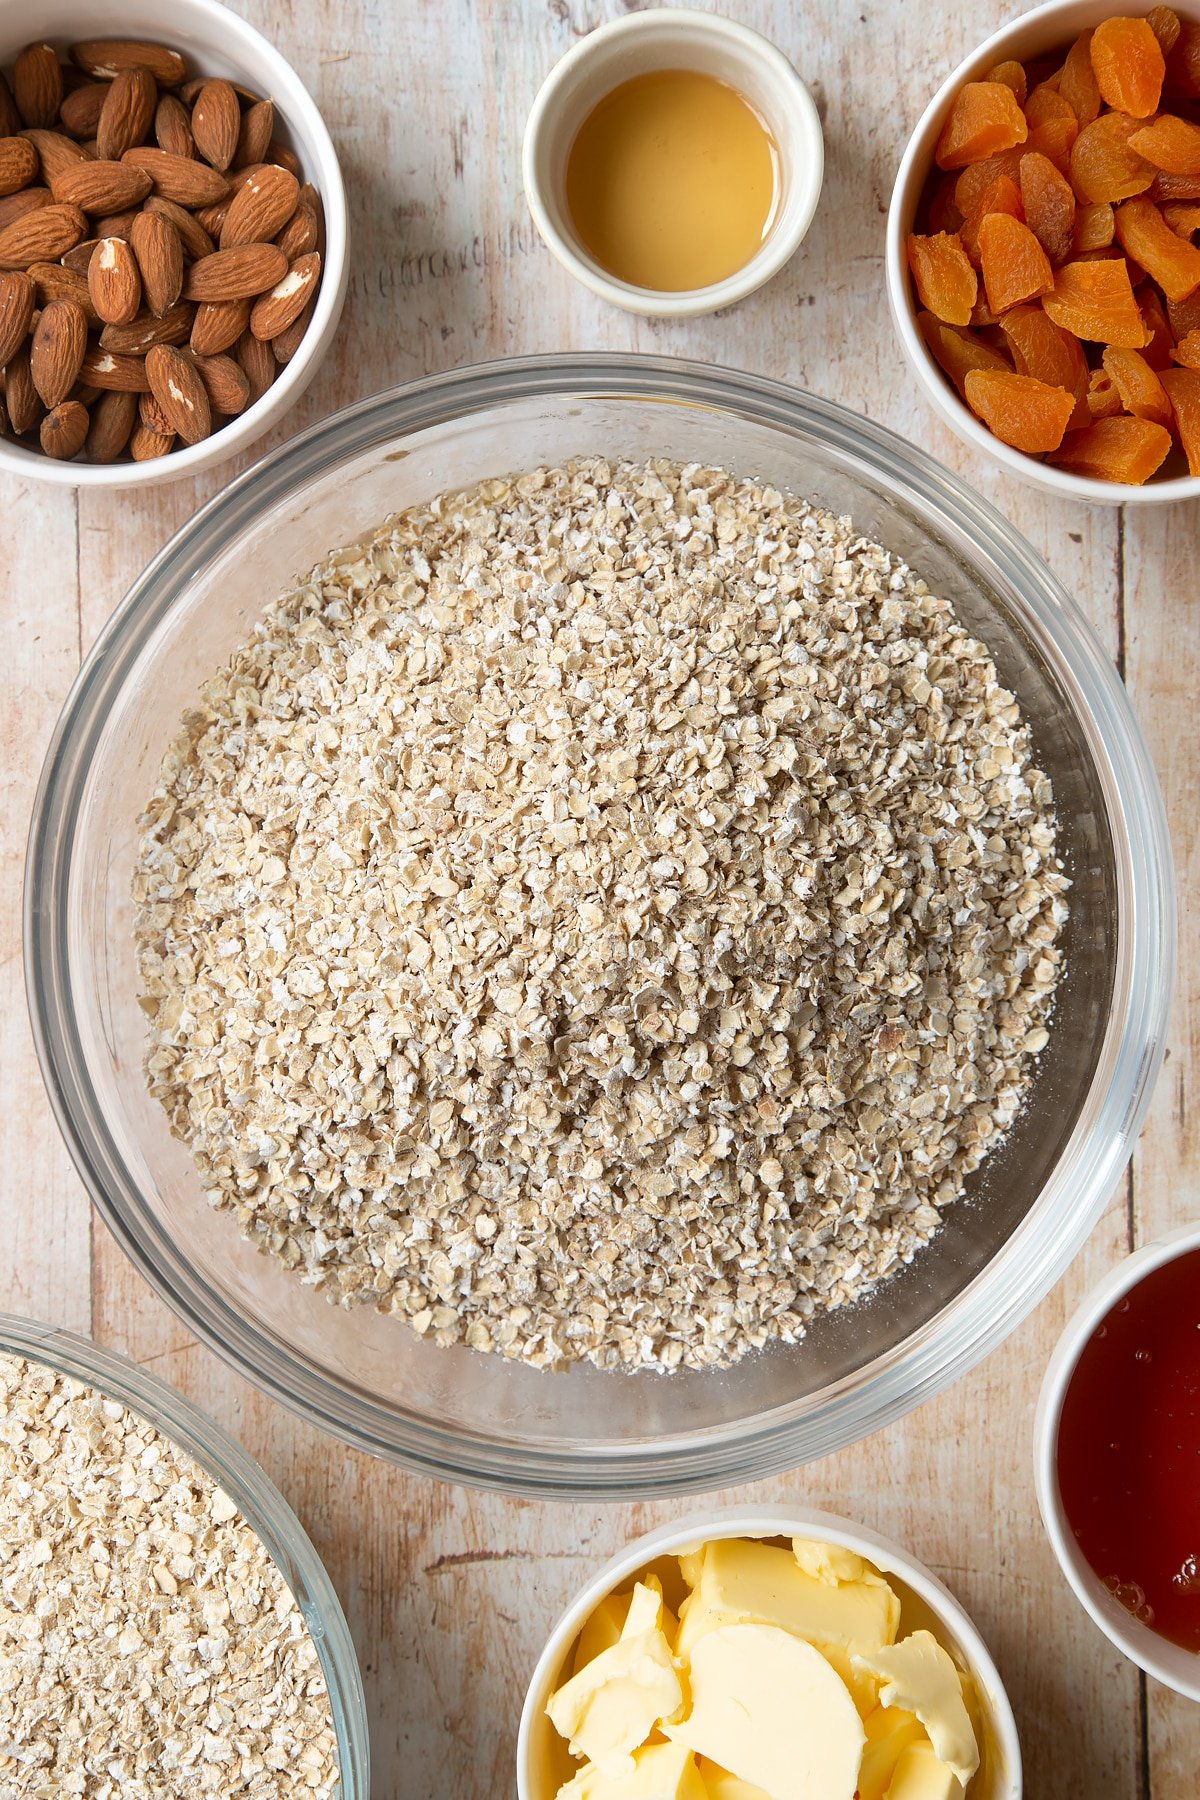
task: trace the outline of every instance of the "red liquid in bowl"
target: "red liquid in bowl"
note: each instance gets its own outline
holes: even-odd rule
[[[1057,1471],[1066,1517],[1090,1566],[1124,1606],[1161,1636],[1191,1651],[1200,1652],[1200,1253],[1197,1249],[1152,1272],[1115,1306],[1084,1347],[1064,1399],[1057,1445]]]

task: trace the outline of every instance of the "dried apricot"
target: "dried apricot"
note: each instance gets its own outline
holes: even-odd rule
[[[969,373],[964,380],[967,402],[1002,442],[1030,454],[1041,454],[1056,450],[1061,443],[1074,407],[1074,396],[1024,374],[976,370]]]
[[[989,213],[1004,212],[1023,221],[1024,213],[1021,193],[1016,183],[1006,176],[1000,176],[988,186],[977,207],[963,223],[959,234],[970,261],[977,269],[980,263],[979,230],[983,220]]]
[[[1145,18],[1115,17],[1105,21],[1094,29],[1090,51],[1092,64],[1101,96],[1110,107],[1138,118],[1148,117],[1158,106],[1165,75],[1165,59],[1154,32]]]
[[[956,234],[941,233],[934,236],[910,235],[907,246],[908,260],[922,305],[945,322],[964,326],[969,323],[978,288],[978,279]]]
[[[999,316],[1010,307],[1049,291],[1053,284],[1053,270],[1040,243],[1028,227],[1007,213],[991,213],[982,220],[979,230],[979,243],[983,278],[989,308]]]
[[[1153,420],[1169,428],[1172,420],[1171,404],[1157,373],[1152,369],[1138,350],[1109,347],[1103,351],[1103,368],[1118,389],[1123,409],[1134,416]]]
[[[1025,147],[1045,155],[1057,165],[1067,166],[1071,150],[1079,131],[1079,124],[1069,103],[1054,89],[1044,82],[1030,93],[1024,109],[1028,130]]]
[[[1153,32],[1165,58],[1173,48],[1180,35],[1181,25],[1178,16],[1169,6],[1155,6],[1146,16],[1146,21]]]
[[[1057,324],[1081,339],[1130,348],[1143,348],[1145,341],[1145,329],[1124,259],[1096,261],[1073,261],[1062,266],[1055,272],[1053,290],[1045,295],[1042,303],[1048,316]]]
[[[1181,444],[1188,461],[1189,471],[1192,476],[1200,475],[1200,373],[1192,368],[1182,367],[1163,371],[1162,382],[1168,394],[1174,410],[1176,426]]]
[[[999,317],[988,305],[985,292],[981,290],[971,314],[970,324],[974,329],[985,330],[998,326],[1000,322]]]
[[[933,234],[957,232],[962,225],[963,217],[958,207],[955,196],[956,176],[951,174],[941,176],[930,202],[928,216],[928,231]]]
[[[1112,376],[1101,368],[1091,371],[1089,377],[1087,403],[1090,421],[1120,415],[1124,410],[1121,394]]]
[[[1182,98],[1200,98],[1200,23],[1183,21],[1177,41],[1168,55],[1165,87],[1170,96]]]
[[[1200,329],[1200,291],[1181,301],[1166,300],[1166,310],[1171,330],[1175,340],[1180,342],[1191,330]]]
[[[1098,117],[1101,107],[1101,96],[1091,59],[1092,32],[1088,31],[1082,34],[1071,47],[1059,77],[1058,91],[1071,107],[1080,128],[1087,126]]]
[[[1162,114],[1157,118],[1133,133],[1129,141],[1131,149],[1154,165],[1156,169],[1179,175],[1200,175],[1200,126],[1170,114]]]
[[[1115,214],[1112,206],[1107,201],[1077,205],[1072,240],[1072,248],[1075,254],[1106,248],[1112,244],[1115,232]]]
[[[1018,104],[1022,104],[1026,98],[1027,88],[1026,72],[1021,62],[1014,60],[1006,60],[996,65],[988,71],[985,80],[989,82],[999,82],[1009,87],[1016,97]]]
[[[1169,202],[1162,207],[1162,216],[1171,229],[1181,236],[1189,239],[1200,227],[1200,204],[1193,202]]]
[[[935,149],[935,160],[942,169],[958,169],[1025,141],[1027,134],[1026,120],[1012,90],[1002,83],[985,82],[966,83],[955,98]]]
[[[1015,183],[1019,182],[1019,167],[1022,150],[1013,147],[966,168],[956,178],[955,201],[964,219],[979,210],[981,198],[991,184],[1003,175]]]
[[[1052,262],[1063,262],[1071,252],[1076,206],[1074,193],[1069,183],[1049,159],[1035,150],[1022,155],[1020,167],[1020,196],[1026,222],[1040,242]]]
[[[974,370],[1011,371],[1011,364],[999,351],[991,347],[971,331],[945,324],[926,310],[918,315],[918,324],[929,351],[962,395],[966,375]]]
[[[1180,176],[1162,172],[1158,172],[1148,192],[1150,198],[1159,203],[1200,199],[1200,176]]]
[[[1153,202],[1143,198],[1133,198],[1117,208],[1115,222],[1116,236],[1123,249],[1140,263],[1162,290],[1168,300],[1183,301],[1200,285],[1200,250],[1172,230]]]
[[[1192,330],[1170,352],[1171,361],[1176,364],[1194,370],[1200,370],[1200,330]]]
[[[1098,420],[1085,430],[1070,434],[1055,456],[1056,465],[1078,474],[1133,485],[1143,485],[1162,464],[1172,447],[1172,436],[1163,426],[1125,415]]]
[[[1072,394],[1076,405],[1067,429],[1088,424],[1090,416],[1087,408],[1088,366],[1079,340],[1055,325],[1038,305],[1022,305],[1011,309],[1004,317],[1001,328],[1010,346],[1017,371]]]
[[[1147,332],[1147,341],[1141,352],[1152,369],[1159,371],[1170,364],[1174,339],[1161,297],[1152,285],[1144,288],[1138,297],[1140,313]]]
[[[1139,128],[1139,122],[1123,113],[1113,112],[1101,116],[1081,130],[1072,148],[1070,162],[1070,178],[1078,200],[1083,202],[1118,201],[1145,191],[1155,178],[1154,167],[1130,148],[1128,140]]]

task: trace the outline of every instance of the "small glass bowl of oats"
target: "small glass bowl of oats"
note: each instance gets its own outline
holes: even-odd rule
[[[366,1707],[356,1654],[338,1598],[316,1551],[282,1495],[239,1444],[181,1394],[122,1355],[39,1321],[0,1313],[0,1666],[0,1784],[6,1793],[86,1793],[233,1792],[265,1800],[367,1800],[370,1783]]]
[[[32,1016],[50,1096],[91,1195],[137,1266],[198,1333],[260,1386],[347,1442],[436,1476],[547,1496],[698,1492],[828,1455],[930,1396],[1001,1342],[1060,1275],[1099,1215],[1129,1155],[1162,1054],[1175,941],[1170,860],[1158,783],[1123,686],[1079,609],[1006,520],[923,453],[866,420],[768,379],[653,358],[582,356],[507,362],[433,378],[355,406],[268,456],[187,525],[128,595],[79,676],[49,753],[29,845],[26,956]]]

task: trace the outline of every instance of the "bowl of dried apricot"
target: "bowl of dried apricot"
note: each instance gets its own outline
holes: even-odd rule
[[[888,292],[901,343],[934,407],[959,436],[1019,475],[1064,494],[1097,501],[1166,500],[1200,496],[1200,243],[1200,4],[1119,16],[1101,0],[1052,0],[993,35],[949,77],[926,110],[905,151],[890,206],[887,251]]]

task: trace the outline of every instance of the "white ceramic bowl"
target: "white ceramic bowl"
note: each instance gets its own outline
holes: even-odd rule
[[[26,0],[0,0],[0,67],[9,69],[21,48],[32,40],[49,42],[61,51],[73,41],[105,37],[161,41],[181,51],[196,74],[231,77],[274,101],[276,135],[294,150],[325,205],[326,237],[321,284],[316,308],[299,350],[258,403],[205,440],[149,462],[101,464],[56,460],[0,437],[0,470],[24,480],[34,479],[76,488],[139,488],[192,475],[243,450],[282,416],[304,391],[332,342],[344,303],[348,274],[348,219],[344,187],[334,146],[317,108],[300,79],[274,47],[239,16],[214,0],[129,0],[38,0],[32,9]]]
[[[1055,1554],[1077,1598],[1107,1637],[1142,1670],[1182,1695],[1200,1703],[1200,1656],[1166,1640],[1135,1617],[1111,1594],[1083,1556],[1064,1511],[1057,1474],[1057,1444],[1064,1398],[1084,1347],[1115,1304],[1155,1270],[1200,1247],[1200,1224],[1194,1223],[1175,1230],[1125,1258],[1089,1293],[1062,1333],[1043,1379],[1035,1421],[1035,1477],[1039,1508]]]
[[[804,238],[816,208],[823,177],[823,140],[819,117],[809,91],[786,57],[757,31],[718,15],[677,8],[656,8],[617,19],[588,34],[554,66],[537,95],[526,126],[523,147],[523,178],[528,203],[539,233],[559,262],[587,288],[625,310],[652,316],[693,316],[731,305],[759,288],[785,266]],[[671,292],[646,289],[616,279],[593,259],[575,232],[565,200],[565,172],[570,149],[580,125],[602,97],[623,82],[646,72],[683,68],[715,76],[742,92],[766,123],[778,148],[780,192],[775,217],[760,249],[739,271],[722,281],[700,289]]]
[[[1020,1747],[1012,1709],[986,1644],[963,1607],[929,1569],[889,1539],[835,1515],[816,1510],[761,1506],[695,1511],[632,1542],[601,1569],[557,1622],[533,1672],[522,1711],[517,1744],[517,1800],[551,1800],[573,1765],[545,1713],[547,1701],[561,1682],[567,1658],[585,1621],[604,1596],[663,1557],[699,1543],[727,1537],[770,1538],[800,1536],[845,1547],[858,1553],[891,1579],[901,1601],[901,1634],[928,1628],[970,1676],[976,1692],[982,1728],[980,1769],[968,1789],[968,1800],[1020,1800],[1023,1793]]]
[[[906,245],[933,160],[934,147],[955,96],[966,82],[980,79],[995,63],[1012,58],[1021,61],[1067,48],[1076,37],[1121,10],[1112,0],[1049,0],[995,32],[947,78],[923,114],[908,143],[896,177],[887,220],[886,278],[893,319],[905,354],[935,410],[961,439],[1017,476],[1068,498],[1108,504],[1161,503],[1200,496],[1200,477],[1173,477],[1137,486],[1101,481],[1062,470],[1005,445],[971,412],[928,351],[917,324],[917,306],[907,265]],[[1199,0],[1182,0],[1174,9],[1185,19],[1200,21]]]

